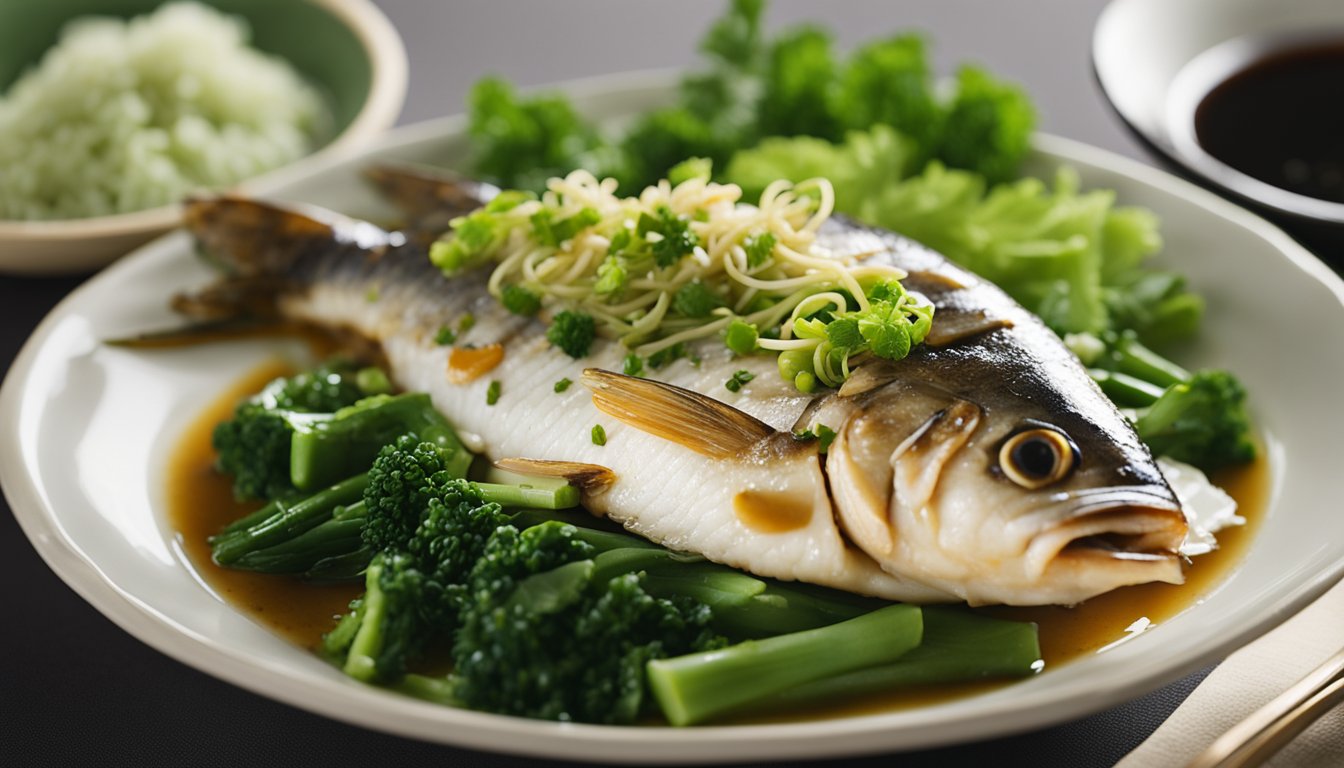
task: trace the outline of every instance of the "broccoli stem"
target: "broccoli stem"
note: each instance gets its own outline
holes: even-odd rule
[[[722,649],[649,662],[646,666],[650,687],[669,722],[676,726],[690,725],[732,711],[746,708],[797,686],[860,669],[891,663],[919,645],[922,635],[922,615],[918,606],[892,605],[834,625],[760,640],[750,640]]]
[[[391,686],[395,690],[407,695],[436,704],[460,708],[464,706],[455,694],[453,680],[449,677],[440,677],[411,673],[407,673]]]
[[[365,601],[361,598],[354,601],[350,604],[351,611],[343,616],[334,628],[323,636],[319,649],[319,653],[334,664],[343,665],[348,656],[352,644],[363,623]]]
[[[538,509],[557,510],[577,507],[581,501],[578,489],[568,483],[551,487],[540,487],[529,485],[507,485],[491,483],[473,483],[474,487],[481,493],[484,501],[496,503],[504,507],[526,507]]]
[[[923,611],[924,629],[922,641],[918,647],[893,662],[807,683],[791,689],[762,704],[762,708],[774,711],[852,700],[856,697],[897,690],[916,685],[957,682],[1002,677],[1023,677],[1038,672],[1041,657],[1036,624],[991,618],[948,607],[924,607]]]
[[[1191,373],[1175,363],[1168,360],[1140,343],[1132,332],[1119,334],[1108,350],[1106,367],[1164,389],[1178,383],[1189,380]]]
[[[702,557],[652,547],[639,549],[616,549],[602,552],[595,557],[594,582],[602,583],[625,573],[644,572],[644,590],[657,597],[690,597],[709,605],[713,611],[712,624],[717,631],[739,639],[765,637],[821,627],[854,618],[877,609],[887,603],[826,590],[813,590],[761,579],[729,567],[709,562]]]
[[[1145,407],[1157,401],[1166,389],[1128,374],[1101,369],[1089,369],[1090,377],[1098,383],[1104,394],[1118,406],[1132,408]]]
[[[210,539],[213,559],[220,565],[232,566],[247,554],[270,548],[291,540],[331,519],[336,510],[356,503],[361,499],[368,481],[367,472],[349,478],[289,506],[280,501],[273,502],[246,519],[250,520],[260,517],[260,521],[243,528],[230,527]]]
[[[294,424],[295,431],[291,441],[290,468],[291,481],[299,490],[311,490],[367,468],[383,446],[390,444],[403,434],[414,433],[420,440],[435,443],[444,454],[445,470],[455,477],[464,477],[473,455],[461,444],[452,427],[433,406],[428,395],[423,393],[409,393],[395,396],[381,395],[366,398],[335,412],[331,417]]]
[[[352,616],[358,614],[357,624],[349,645],[342,670],[348,675],[365,682],[374,682],[382,676],[377,663],[384,641],[384,629],[389,610],[385,595],[379,584],[384,564],[378,559],[374,559],[366,569],[366,590],[359,609]],[[341,630],[346,618],[342,620],[335,631]]]
[[[373,549],[367,546],[360,546],[360,548],[340,554],[322,558],[314,563],[300,575],[306,580],[316,582],[335,582],[355,580],[362,576],[375,553]]]
[[[364,520],[362,516],[338,516],[324,522],[290,539],[268,548],[247,552],[231,564],[234,568],[272,573],[305,573],[322,561],[351,553],[363,547],[362,534]],[[353,506],[363,508],[362,503]]]

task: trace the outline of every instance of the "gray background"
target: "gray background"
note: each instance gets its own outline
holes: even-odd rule
[[[463,111],[467,92],[480,76],[496,73],[522,86],[542,85],[567,79],[637,69],[695,66],[700,34],[728,6],[727,0],[376,0],[403,36],[410,60],[410,87],[401,122],[411,122]],[[1104,0],[843,0],[836,2],[773,0],[766,8],[766,29],[771,31],[800,23],[817,23],[832,30],[842,51],[868,40],[916,29],[927,33],[938,72],[949,75],[962,62],[974,62],[1026,86],[1040,112],[1039,128],[1139,158],[1146,157],[1107,106],[1094,81],[1089,57],[1092,28]]]

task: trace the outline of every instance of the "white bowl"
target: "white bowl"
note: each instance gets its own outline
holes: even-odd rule
[[[1098,82],[1118,114],[1154,152],[1196,180],[1269,215],[1312,243],[1344,243],[1344,204],[1320,200],[1281,189],[1254,178],[1211,156],[1195,139],[1195,112],[1202,99],[1226,78],[1269,53],[1307,44],[1331,41],[1344,44],[1344,1],[1328,0],[1113,0],[1100,15],[1093,36],[1093,62]]]
[[[30,221],[0,220],[0,273],[31,274],[62,274],[84,272],[102,267],[136,247],[178,225],[181,216],[178,204],[120,214],[79,219]],[[405,99],[407,86],[407,57],[403,43],[389,20],[370,0],[284,0],[284,2],[305,2],[327,12],[355,35],[362,50],[345,54],[366,56],[370,66],[370,82],[361,107],[343,130],[315,152],[295,162],[235,185],[238,190],[259,193],[284,183],[284,179],[309,167],[329,162],[333,157],[363,147],[396,121]],[[276,5],[261,7],[260,15],[280,7]]]

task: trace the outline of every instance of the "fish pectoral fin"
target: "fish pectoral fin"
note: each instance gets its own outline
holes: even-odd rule
[[[880,562],[895,551],[896,533],[888,512],[890,502],[892,471],[890,465],[871,454],[868,433],[873,429],[872,419],[860,415],[846,421],[834,439],[825,457],[828,482],[838,519],[848,538],[867,554]]]
[[[504,458],[493,463],[500,469],[524,475],[558,478],[563,478],[576,487],[585,497],[602,493],[613,485],[617,478],[614,471],[604,466],[584,463],[523,458]]]
[[[890,464],[893,470],[892,481],[893,496],[892,513],[899,506],[918,514],[927,508],[937,489],[943,468],[961,449],[973,435],[979,424],[981,415],[980,406],[965,400],[956,400],[935,414],[896,448],[890,456]],[[929,525],[937,525],[937,520],[928,520]]]
[[[599,410],[637,429],[671,441],[710,458],[723,459],[754,454],[759,446],[776,434],[776,430],[747,413],[702,394],[664,383],[593,368],[583,371],[582,382],[591,390],[594,404]]]

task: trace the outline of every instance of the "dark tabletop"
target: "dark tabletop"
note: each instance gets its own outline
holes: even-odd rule
[[[248,693],[169,659],[126,634],[85,603],[48,570],[19,529],[5,502],[0,501],[0,582],[6,585],[0,644],[0,765],[26,765],[376,766],[415,765],[497,766],[544,763],[421,743],[346,726]],[[666,3],[577,0],[566,2],[377,0],[405,38],[411,63],[411,87],[402,123],[459,111],[470,82],[490,71],[527,85],[618,70],[688,65],[700,30],[725,5],[719,0],[695,0]],[[940,72],[971,59],[1026,84],[1040,108],[1041,128],[1138,158],[1144,155],[1107,108],[1092,82],[1088,54],[1091,30],[1102,0],[944,0],[844,2],[825,5],[776,1],[769,13],[771,27],[811,19],[834,28],[842,46],[901,29],[918,28],[931,33]],[[1045,730],[945,749],[843,761],[844,765],[1013,765],[1110,766],[1155,729],[1198,683],[1207,670],[1114,709]],[[45,314],[87,277],[0,279],[0,363],[6,371],[25,339]]]

